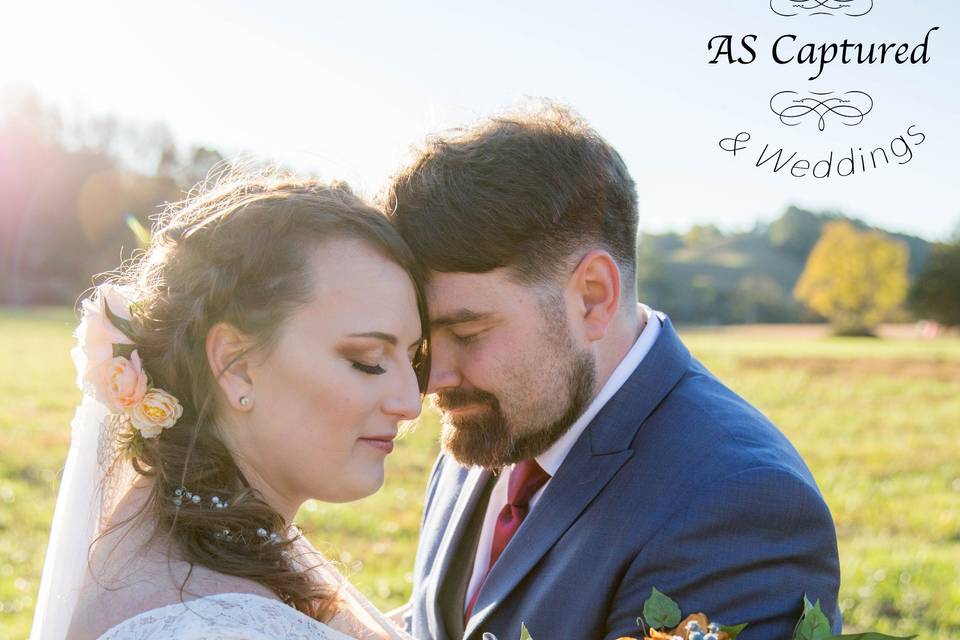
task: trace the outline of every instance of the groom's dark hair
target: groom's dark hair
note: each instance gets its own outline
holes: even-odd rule
[[[573,111],[555,103],[540,103],[537,108],[497,115],[465,129],[457,129],[428,139],[413,161],[392,178],[383,205],[423,266],[435,271],[480,273],[507,266],[514,279],[525,284],[547,283],[565,276],[574,266],[569,260],[583,251],[601,247],[612,255],[621,270],[623,298],[634,298],[637,205],[635,185],[620,155]]]

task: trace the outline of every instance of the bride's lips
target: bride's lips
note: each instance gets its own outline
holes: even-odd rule
[[[387,455],[392,452],[394,448],[394,443],[393,441],[396,436],[393,434],[380,436],[375,436],[359,439],[364,443],[379,450]]]

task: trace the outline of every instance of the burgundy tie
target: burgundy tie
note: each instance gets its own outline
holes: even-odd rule
[[[490,559],[487,569],[488,574],[529,512],[529,502],[536,493],[551,477],[533,458],[516,463],[508,482],[508,498],[496,521],[491,549]],[[464,618],[466,625],[483,584],[482,580],[467,607]]]

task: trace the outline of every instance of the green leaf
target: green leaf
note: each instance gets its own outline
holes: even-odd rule
[[[114,326],[125,335],[132,340],[134,340],[134,333],[129,321],[115,314],[110,308],[109,304],[104,299],[104,307],[107,317]]]
[[[748,625],[748,623],[741,623],[743,624],[729,626],[725,625],[721,625],[721,631],[726,632],[731,640],[734,640]]]
[[[820,601],[818,600],[812,605],[806,595],[804,595],[804,611],[799,620],[795,628],[793,636],[793,640],[832,640],[833,636],[828,619],[821,609]]]
[[[524,623],[521,623],[521,635],[520,640],[532,640],[532,638],[527,629]]]
[[[651,595],[644,604],[643,611],[643,616],[649,626],[657,629],[670,628],[676,626],[682,619],[680,608],[671,598],[659,591],[654,587],[652,590]]]
[[[136,350],[136,345],[130,344],[116,344],[116,343],[112,345],[112,349],[113,357],[122,357],[128,359],[130,359],[133,351]]]

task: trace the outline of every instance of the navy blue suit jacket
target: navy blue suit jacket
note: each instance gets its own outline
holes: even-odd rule
[[[484,582],[463,637],[476,640],[489,631],[502,640],[515,640],[524,622],[535,640],[578,638],[596,640],[641,635],[636,621],[653,586],[674,598],[684,613],[702,612],[723,624],[750,623],[740,640],[789,639],[802,609],[803,594],[820,601],[837,634],[842,626],[838,609],[839,567],[834,523],[813,477],[794,447],[767,418],[719,381],[689,354],[665,316],[658,316],[663,329],[640,366],[588,426]],[[430,478],[415,568],[409,629],[418,640],[449,638],[437,600],[453,564],[470,560],[473,551],[458,544],[474,509],[486,509],[480,498],[490,472],[465,468],[441,454]]]

